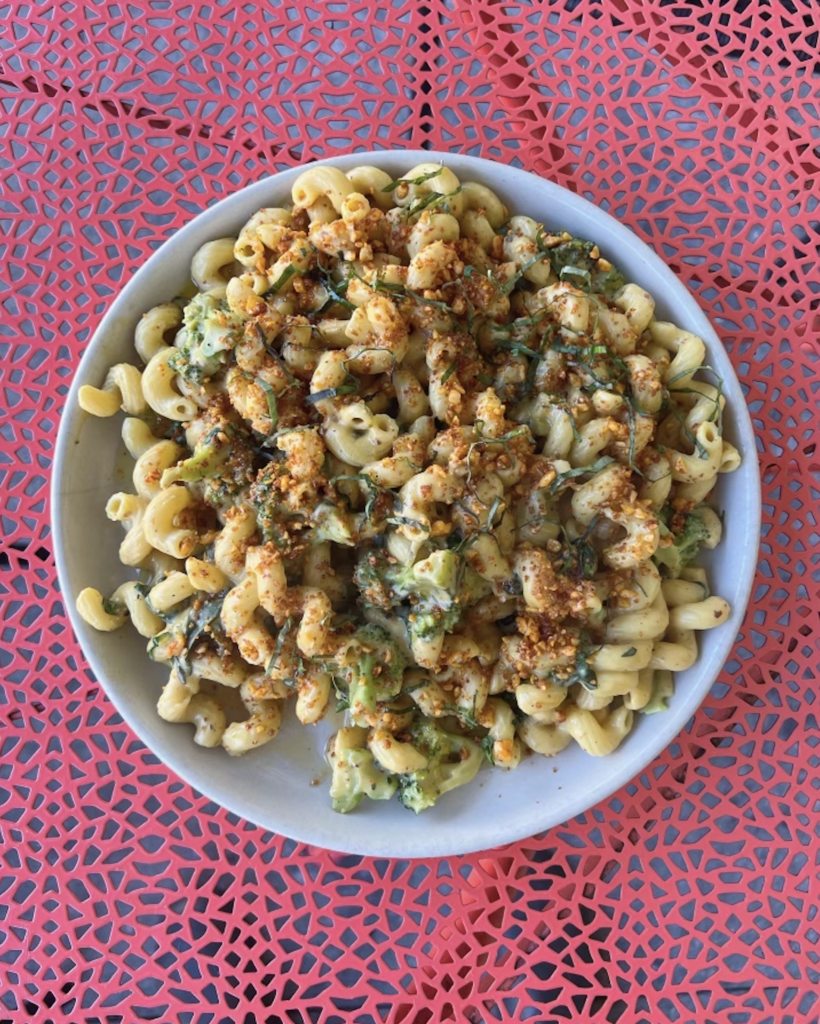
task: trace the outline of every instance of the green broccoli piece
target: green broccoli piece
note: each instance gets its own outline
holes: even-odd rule
[[[462,555],[452,550],[436,550],[428,557],[410,566],[401,566],[382,549],[365,554],[358,564],[353,578],[365,605],[388,611],[395,609],[405,622],[411,648],[417,652],[457,626],[463,610],[462,587],[467,576]],[[475,581],[470,576],[469,585],[475,591]]]
[[[377,703],[390,700],[400,692],[404,672],[409,662],[400,645],[388,631],[379,625],[368,623],[357,630],[353,635],[354,646],[349,649],[357,652],[357,659],[350,664],[338,666],[335,674],[347,684],[349,708],[354,716],[375,711]]]
[[[255,511],[257,522],[265,543],[273,542],[284,555],[294,554],[307,544],[328,541],[350,547],[355,546],[355,538],[346,511],[328,501],[294,501],[289,485],[290,477],[286,462],[275,458],[259,471],[248,493],[248,501]]]
[[[160,616],[166,621],[166,628],[148,641],[147,650],[149,657],[153,660],[175,664],[183,674],[190,674],[190,654],[204,634],[210,635],[220,631],[222,606],[225,596],[224,592],[206,600],[196,599],[179,611],[171,611]]]
[[[696,509],[684,516],[683,528],[675,537],[671,546],[658,548],[653,557],[656,564],[665,568],[668,576],[675,578],[679,576],[680,572],[697,558],[700,548],[710,538],[710,531]],[[661,519],[661,536],[669,536],[670,532]]]
[[[462,561],[457,553],[447,550],[435,551],[428,557],[409,566],[401,566],[385,550],[381,549],[366,554],[359,562],[355,571],[354,580],[366,604],[387,610],[405,601],[448,608],[457,601]]]
[[[230,446],[230,450],[217,474],[204,480],[202,494],[203,500],[214,509],[222,509],[236,505],[240,496],[246,492],[254,477],[252,465],[253,456],[252,447],[236,439]]]
[[[377,767],[373,756],[366,746],[367,729],[352,727],[340,729],[333,737],[328,747],[327,758],[332,770],[332,780],[330,790],[333,810],[339,813],[348,813],[356,808],[365,796],[374,800],[389,800],[397,790],[396,778],[385,774]]]
[[[428,607],[421,610],[418,605],[411,611],[408,617],[408,629],[410,636],[426,642],[431,641],[437,634],[451,632],[457,626],[461,616],[461,608],[455,604],[447,608],[443,608],[436,606]]]
[[[365,607],[390,611],[402,600],[393,594],[392,584],[393,578],[399,567],[393,558],[383,549],[375,549],[363,554],[358,561],[354,570],[353,579]]]
[[[399,799],[403,805],[417,814],[435,804],[439,797],[453,789],[470,782],[476,775],[484,758],[481,745],[464,736],[457,736],[447,732],[428,718],[419,718],[411,725],[409,740],[413,746],[427,757],[427,767],[399,776]]]
[[[355,546],[356,541],[350,526],[348,513],[330,502],[324,501],[317,506],[312,515],[314,534],[313,538],[316,542],[329,541],[345,546]]]
[[[578,286],[588,277],[591,292],[603,294],[609,300],[625,283],[624,275],[607,260],[602,267],[598,258],[592,258],[590,254],[595,247],[595,243],[580,238],[574,237],[548,250],[546,254],[556,275]]]
[[[229,445],[221,443],[216,437],[210,437],[197,444],[193,455],[176,466],[173,471],[174,479],[186,482],[200,481],[215,475],[227,458],[229,451]]]
[[[219,299],[209,293],[198,293],[186,304],[183,316],[183,335],[168,363],[173,370],[191,382],[199,384],[211,377],[224,365],[226,352],[234,347],[238,339],[237,331],[243,322],[240,316],[232,312],[224,299]]]
[[[492,584],[467,564],[465,565],[460,583],[458,594],[458,603],[461,609],[469,607],[493,593]]]
[[[660,670],[654,673],[653,682],[653,691],[649,701],[640,711],[644,714],[652,714],[668,710],[670,700],[674,694],[674,680],[673,675],[670,671]]]
[[[457,600],[462,562],[458,554],[448,549],[433,552],[426,558],[400,570],[396,575],[394,589],[407,598],[415,597],[417,601],[448,608]]]
[[[364,605],[387,613],[394,612],[404,621],[409,643],[420,665],[435,660],[444,635],[453,631],[458,624],[465,609],[491,592],[491,586],[465,563],[463,553],[447,549],[433,551],[428,557],[409,566],[401,566],[384,549],[376,549],[364,555],[357,564],[354,579]]]
[[[254,479],[253,461],[254,451],[247,438],[230,421],[220,419],[197,443],[191,456],[168,471],[163,477],[163,481],[177,480],[202,483],[202,497],[205,502],[215,508],[236,503],[237,497],[247,489]]]
[[[310,527],[306,513],[292,508],[287,502],[285,488],[288,474],[284,462],[276,460],[270,462],[259,471],[248,493],[248,500],[256,515],[257,523],[265,543],[274,543],[283,554],[290,555],[300,548],[308,538],[307,531]]]

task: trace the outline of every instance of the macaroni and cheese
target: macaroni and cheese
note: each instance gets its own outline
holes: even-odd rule
[[[289,204],[259,210],[237,234],[203,244],[190,263],[194,292],[148,310],[135,331],[136,365],[117,363],[99,387],[81,387],[78,401],[91,416],[125,415],[121,436],[134,461],[132,489],[112,496],[105,513],[124,528],[120,560],[140,573],[107,596],[89,587],[76,598],[81,616],[98,630],[118,630],[129,618],[169,676],[156,705],[164,720],[194,725],[194,742],[238,756],[274,740],[286,714],[312,725],[331,712],[346,715],[328,747],[333,808],[347,813],[364,799],[398,798],[417,813],[474,778],[483,762],[513,770],[527,751],[552,757],[573,742],[595,757],[612,753],[631,731],[636,715],[661,710],[673,693],[673,674],[696,662],[697,632],[723,624],[731,610],[710,588],[697,554],[720,543],[723,521],[708,501],[720,474],[736,470],[741,456],[723,436],[724,397],[700,337],[656,317],[653,296],[625,278],[595,244],[511,211],[492,190],[433,163],[415,166],[397,181],[376,167],[310,167],[296,179]]]

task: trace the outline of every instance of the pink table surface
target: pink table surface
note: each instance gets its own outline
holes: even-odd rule
[[[12,3],[0,9],[0,254],[0,645],[0,1022],[271,1022],[582,1021],[630,1024],[817,1022],[818,725],[818,460],[815,447],[818,377],[820,105],[819,8],[809,0],[520,2],[448,0],[279,4]],[[692,289],[731,353],[754,416],[764,488],[764,531],[753,604],[732,656],[704,705],[665,754],[609,801],[550,833],[485,854],[414,863],[336,855],[274,836],[219,809],[167,772],[123,724],[89,672],[68,624],[55,580],[47,492],[56,429],[72,372],[107,305],[138,265],[192,215],[220,197],[281,168],[346,150],[419,146],[491,156],[540,173],[602,205],[646,239]]]

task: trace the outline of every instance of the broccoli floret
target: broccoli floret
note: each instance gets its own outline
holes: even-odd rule
[[[406,628],[413,659],[419,666],[433,670],[439,663],[446,635],[454,630],[460,621],[461,609],[456,605],[446,608],[417,605],[406,613]]]
[[[387,610],[407,601],[424,606],[436,606],[448,609],[457,599],[462,562],[458,554],[447,550],[435,551],[428,557],[409,566],[402,566],[384,550],[376,550],[365,555],[358,563],[354,578],[366,604]]]
[[[407,658],[398,642],[383,627],[369,622],[354,633],[349,648],[351,661],[347,664],[338,665],[335,675],[347,684],[349,708],[354,717],[375,711],[377,703],[393,699],[401,690],[403,674],[408,664]]]
[[[364,797],[376,800],[390,799],[396,791],[398,781],[392,776],[386,775],[376,766],[373,756],[366,747],[367,731],[363,728],[352,727],[340,729],[334,736],[328,747],[327,758],[332,770],[332,780],[330,790],[333,810],[340,813],[347,813],[355,809]]]
[[[459,623],[464,605],[461,592],[462,582],[465,575],[463,562],[456,552],[446,550],[434,552],[427,558],[404,570],[397,582],[399,586],[406,586],[411,605],[407,620],[407,631],[415,661],[430,668],[438,659],[444,636],[454,630]]]
[[[330,541],[339,545],[354,546],[355,540],[346,510],[323,498],[326,483],[321,477],[310,481],[295,481],[288,458],[275,457],[260,470],[248,494],[248,501],[255,511],[258,525],[265,543],[273,542],[286,557],[296,555],[309,544]]]
[[[461,554],[448,550],[439,550],[410,566],[401,566],[384,551],[374,551],[364,556],[358,563],[354,578],[365,605],[388,611],[395,609],[406,624],[409,642],[417,662],[425,665],[436,661],[443,637],[457,626],[465,603],[462,594],[463,583],[467,576]],[[474,582],[470,576],[470,588],[475,589]]]
[[[229,445],[219,440],[218,433],[204,437],[195,447],[194,454],[174,467],[173,473],[174,479],[188,482],[199,481],[213,476],[217,473],[229,454]]]
[[[458,604],[461,609],[467,608],[493,593],[492,583],[483,577],[470,566],[466,565],[462,574],[458,595]]]
[[[185,307],[183,319],[183,335],[168,363],[174,371],[193,383],[201,383],[215,374],[225,362],[225,353],[234,347],[238,339],[237,329],[242,326],[242,318],[231,311],[225,300],[217,298],[208,293],[197,293]]]
[[[387,609],[409,599],[428,600],[446,606],[453,603],[458,587],[461,564],[460,557],[454,552],[445,550],[435,551],[428,557],[409,566],[402,566],[383,549],[377,549],[364,555],[357,565],[354,579],[367,604]]]
[[[309,525],[306,513],[293,509],[287,502],[286,495],[288,476],[284,462],[273,460],[260,470],[248,493],[248,499],[255,512],[258,525],[265,543],[274,543],[279,550],[287,556],[294,554],[302,547],[308,538]]]
[[[227,506],[235,505],[239,496],[245,492],[253,479],[252,459],[253,453],[249,445],[236,438],[231,444],[228,454],[217,474],[204,480],[202,494],[203,500],[214,509],[223,509]]]
[[[447,550],[433,551],[428,557],[410,566],[403,568],[395,575],[394,590],[406,598],[414,598],[418,601],[448,609],[457,599],[461,566],[461,560],[455,552]]]
[[[312,516],[314,533],[313,538],[316,542],[329,541],[346,546],[355,546],[356,541],[350,526],[348,514],[337,506],[329,502],[321,502],[314,511]]]
[[[682,529],[676,535],[672,544],[667,547],[659,547],[653,556],[657,565],[665,567],[668,576],[675,578],[697,558],[700,548],[710,538],[710,532],[696,509],[685,515]],[[669,530],[662,524],[662,535],[670,535]]]
[[[668,710],[669,700],[674,696],[674,681],[672,672],[664,670],[654,672],[653,683],[653,691],[649,701],[641,710],[642,714],[652,714]]]
[[[565,279],[577,285],[585,274],[589,274],[590,288],[592,292],[602,294],[610,300],[625,283],[625,277],[615,266],[606,261],[602,267],[598,258],[592,258],[590,254],[595,247],[595,243],[580,238],[575,237],[547,251],[547,255],[554,271],[560,277],[564,274]],[[581,271],[581,275],[574,275],[569,268]],[[574,280],[576,276],[580,279]]]
[[[189,656],[204,634],[220,631],[221,612],[225,594],[221,593],[205,600],[198,598],[180,611],[173,611],[162,615],[166,622],[166,628],[160,633],[150,639],[147,646],[147,651],[151,660],[175,663],[185,675],[190,673],[190,665]]]
[[[196,444],[193,455],[168,471],[163,477],[164,484],[173,480],[202,483],[202,497],[205,502],[216,509],[229,504],[234,504],[238,496],[249,487],[254,478],[253,464],[254,454],[252,446],[239,430],[230,421],[220,421],[208,431]]]
[[[461,609],[456,605],[452,605],[448,608],[432,607],[421,610],[414,609],[410,614],[408,622],[408,629],[411,636],[423,641],[428,642],[438,634],[451,632],[458,624],[461,614]]]
[[[399,799],[403,805],[417,814],[435,804],[438,798],[447,792],[472,780],[480,768],[484,756],[480,745],[469,738],[449,733],[428,718],[419,718],[411,725],[409,740],[413,746],[427,757],[427,767],[399,776]]]
[[[358,561],[353,574],[353,581],[358,590],[365,607],[377,608],[384,611],[390,611],[400,602],[400,598],[394,597],[392,586],[393,575],[398,567],[393,558],[383,549],[375,549],[364,554]]]

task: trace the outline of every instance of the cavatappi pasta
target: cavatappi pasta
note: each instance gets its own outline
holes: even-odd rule
[[[94,417],[126,412],[121,435],[135,461],[132,490],[113,495],[105,512],[125,528],[120,559],[141,573],[108,596],[87,588],[76,599],[80,614],[98,630],[114,630],[130,619],[169,674],[157,704],[163,719],[193,724],[195,742],[241,755],[275,738],[290,701],[300,722],[314,724],[334,708],[347,716],[328,747],[333,807],[340,811],[395,794],[416,813],[474,777],[483,761],[513,769],[526,751],[552,756],[573,742],[595,757],[615,751],[640,715],[666,706],[674,672],[691,667],[698,655],[696,632],[725,622],[729,605],[711,593],[697,551],[720,543],[722,522],[708,501],[719,474],[737,469],[740,455],[723,437],[721,384],[707,368],[703,340],[677,325],[655,320],[655,301],[588,242],[510,212],[491,190],[436,164],[421,164],[396,181],[377,168],[310,167],[296,179],[289,204],[258,211],[235,237],[212,240],[194,254],[190,273],[197,293],[155,306],[137,327],[135,346],[143,367],[118,363],[98,388],[82,387],[79,402]]]

